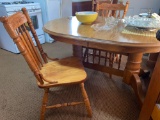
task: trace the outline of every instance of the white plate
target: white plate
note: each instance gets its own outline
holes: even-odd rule
[[[143,17],[135,16],[137,17],[125,17],[125,21],[127,22],[127,25],[139,28],[140,29],[151,29],[160,28],[160,21],[157,20],[153,18]]]
[[[139,16],[142,17],[148,17],[148,13],[140,13]]]

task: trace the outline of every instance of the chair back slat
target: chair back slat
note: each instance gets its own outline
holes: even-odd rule
[[[114,0],[92,0],[92,11],[93,11],[97,10],[95,9],[98,2],[99,3],[112,3],[116,1]]]
[[[43,63],[42,62],[41,60],[38,59],[40,58],[36,57],[40,55],[35,53],[37,52],[34,51],[34,47],[35,48],[33,43],[30,39],[29,36],[27,36],[26,32],[24,31],[26,31],[24,27],[26,26],[20,26],[18,30],[20,30],[18,32],[19,36],[23,43],[26,49],[32,60],[37,68],[38,70],[38,68],[41,69],[41,66],[39,66]],[[40,65],[39,63],[40,61]]]
[[[111,17],[112,16],[116,18],[124,18],[125,17],[128,10],[129,3],[127,0],[126,5],[120,4],[105,3],[98,3],[97,6],[96,10],[99,14],[100,16],[105,17]]]
[[[38,48],[43,59],[46,64],[48,61],[46,55],[43,50],[42,46],[41,46],[39,41],[38,38],[38,37],[34,28],[32,22],[26,9],[27,8],[22,8],[22,10],[24,14],[26,17],[28,25],[35,40]]]
[[[43,80],[41,79],[41,75],[40,71],[43,64],[41,57],[37,49],[34,45],[33,41],[26,27],[27,24],[29,23],[26,17],[27,15],[21,12],[18,12],[13,15],[8,17],[1,17],[0,19],[8,33],[13,40],[16,44],[19,50],[24,57],[30,68],[32,70],[36,77],[38,81],[42,84],[43,84]],[[31,23],[29,27],[31,30],[31,28],[34,29],[33,25]],[[35,32],[33,36],[35,37],[37,36]],[[37,38],[36,44],[38,40],[38,42],[39,42],[38,37]],[[40,45],[38,46],[41,46],[40,43],[37,43]],[[45,60],[44,62],[46,62]],[[43,49],[42,50],[43,52]]]
[[[24,33],[24,37],[26,34],[26,38],[29,40],[25,42],[28,42],[28,44],[33,55],[36,56],[35,58],[37,62],[41,63],[42,67],[43,66],[42,61],[42,59],[41,59],[39,54],[37,50],[34,45],[33,41],[30,35],[29,34],[29,33],[24,24],[21,26],[25,29]],[[29,45],[30,44],[32,45]],[[40,66],[39,65],[39,67],[40,67]]]

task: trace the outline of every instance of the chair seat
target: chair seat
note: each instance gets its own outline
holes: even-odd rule
[[[86,78],[86,76],[87,76],[83,66],[81,62],[78,58],[74,57],[70,57],[62,59],[55,61],[49,62],[45,64],[44,65],[40,71],[43,76],[44,80],[44,84],[43,85],[39,84],[38,83],[39,87],[56,86],[64,84],[71,84],[83,82]]]

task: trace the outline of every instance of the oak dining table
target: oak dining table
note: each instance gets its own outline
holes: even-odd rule
[[[123,82],[130,86],[134,89],[135,93],[136,94],[139,101],[140,105],[142,105],[144,95],[142,93],[142,88],[141,81],[139,80],[132,79],[133,74],[140,74],[142,69],[141,70],[141,66],[142,58],[144,53],[156,53],[160,51],[160,42],[156,39],[155,35],[156,31],[149,31],[138,29],[137,28],[128,26],[124,30],[120,30],[120,26],[116,26],[111,30],[102,30],[98,31],[94,30],[91,26],[93,24],[99,23],[102,21],[98,18],[94,23],[90,24],[83,24],[79,22],[75,16],[71,16],[71,17],[62,18],[53,20],[46,23],[43,28],[44,32],[48,33],[50,37],[57,41],[68,43],[73,45],[73,55],[79,57],[81,60],[83,56],[83,52],[82,47],[86,47],[99,49],[117,53],[120,54],[124,54],[128,56],[127,62],[124,70],[119,70],[107,67],[94,65],[95,64],[89,65],[84,63],[84,66],[87,67],[104,72],[106,72],[111,73],[115,75],[120,76],[123,78]]]

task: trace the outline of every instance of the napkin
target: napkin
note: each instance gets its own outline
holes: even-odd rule
[[[152,15],[152,18],[158,19],[156,20],[160,20],[160,16],[156,13],[152,13],[151,17]]]

